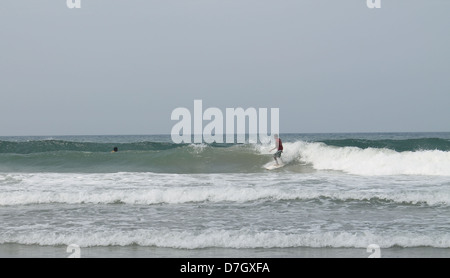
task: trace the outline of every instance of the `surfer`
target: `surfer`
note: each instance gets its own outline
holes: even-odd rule
[[[118,148],[116,147],[115,146],[112,152],[113,153],[114,153],[118,152]]]
[[[279,134],[275,134],[274,136],[275,142],[275,146],[274,148],[270,150],[270,152],[276,149],[277,149],[277,152],[273,156],[277,166],[278,165],[279,165],[277,158],[280,158],[281,161],[281,155],[283,151],[283,147],[282,142],[278,135]]]

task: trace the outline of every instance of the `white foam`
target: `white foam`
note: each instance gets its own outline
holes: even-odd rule
[[[310,164],[317,170],[335,170],[357,175],[427,175],[450,176],[450,152],[436,150],[432,150],[397,152],[393,150],[372,148],[363,149],[355,147],[337,147],[331,146],[321,143],[311,143],[300,141],[293,143],[284,143],[285,147],[283,158],[292,161],[295,159]]]
[[[191,149],[193,153],[198,154],[202,153],[203,151],[209,147],[210,146],[204,143],[200,143],[196,144],[192,143],[193,144],[189,144],[190,151]]]
[[[223,248],[275,248],[308,247],[322,248],[326,247],[341,248],[365,248],[370,244],[376,244],[383,248],[387,248],[395,246],[404,247],[423,247],[450,248],[450,235],[446,233],[421,234],[402,231],[382,234],[376,234],[366,231],[352,233],[348,232],[287,233],[278,231],[253,231],[249,229],[233,230],[219,230],[209,229],[197,232],[189,231],[155,230],[141,230],[128,231],[103,231],[83,233],[57,233],[35,232],[25,234],[17,233],[0,235],[0,244],[11,243],[45,245],[50,246],[76,244],[82,247],[107,246],[128,246],[132,245],[187,249],[193,249],[214,247]]]
[[[446,178],[406,177],[397,180],[390,177],[376,177],[324,174],[245,174],[205,174],[191,175],[139,173],[95,174],[69,174],[41,173],[39,174],[16,174],[0,175],[0,206],[54,203],[78,204],[85,203],[104,204],[117,203],[150,205],[155,204],[177,204],[193,202],[251,202],[261,200],[297,200],[328,199],[344,201],[351,200],[376,200],[390,202],[414,204],[423,203],[430,205],[450,205],[450,192],[449,183]]]

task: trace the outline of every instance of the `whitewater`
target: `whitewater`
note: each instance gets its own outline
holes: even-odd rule
[[[287,166],[273,171],[264,170],[264,165],[272,163],[271,144],[172,144],[167,136],[29,137],[0,138],[0,256],[20,255],[20,249],[38,257],[45,249],[47,256],[66,257],[65,248],[73,243],[81,247],[84,256],[151,257],[207,256],[324,257],[367,257],[366,247],[372,244],[379,245],[384,256],[449,256],[450,249],[450,133],[392,134],[282,134],[285,151],[281,157]],[[119,152],[111,153],[112,147],[119,147]]]

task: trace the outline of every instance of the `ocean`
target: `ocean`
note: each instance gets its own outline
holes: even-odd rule
[[[350,134],[280,134],[285,148],[282,157],[285,167],[270,171],[263,168],[273,161],[270,144],[173,144],[169,135],[119,136],[0,137],[0,257],[40,257],[63,258],[71,256],[85,257],[210,258],[327,258],[408,257],[450,257],[450,133],[354,133]],[[115,146],[120,151],[111,153]]]

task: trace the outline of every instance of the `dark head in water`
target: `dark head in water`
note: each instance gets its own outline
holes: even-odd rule
[[[113,152],[118,152],[118,148],[116,147],[114,147]]]

